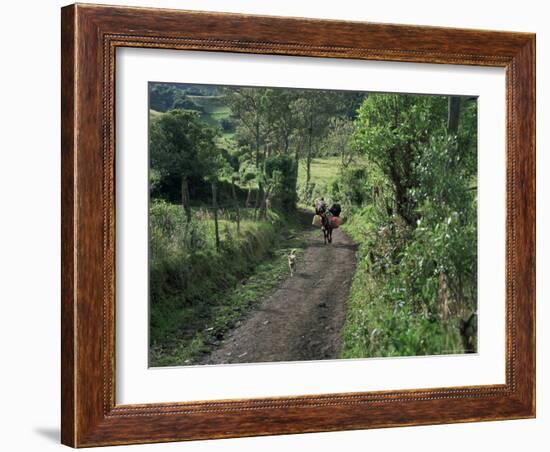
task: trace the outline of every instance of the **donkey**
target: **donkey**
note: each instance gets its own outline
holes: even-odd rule
[[[330,217],[328,216],[326,212],[324,212],[320,215],[321,217],[321,229],[323,233],[324,237],[324,244],[326,245],[328,241],[328,244],[332,243],[332,234],[333,228]]]

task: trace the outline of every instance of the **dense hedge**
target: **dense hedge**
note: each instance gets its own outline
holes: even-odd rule
[[[162,199],[174,204],[179,204],[181,201],[181,179],[176,177],[165,177],[156,185],[151,190],[151,199]],[[212,199],[211,184],[207,182],[201,177],[194,176],[190,178],[189,187],[191,203],[193,205],[210,204]],[[221,205],[229,205],[233,203],[231,183],[226,180],[221,180],[217,183],[218,189],[218,203]],[[236,195],[240,205],[244,206],[248,196],[249,189],[235,185]],[[254,200],[256,196],[257,188],[250,188],[250,199]]]
[[[277,155],[268,158],[265,163],[265,171],[268,178],[277,179],[277,185],[273,202],[273,208],[280,211],[287,212],[292,212],[296,210],[297,195],[296,191],[297,179],[297,165],[295,161],[292,157],[285,155]]]

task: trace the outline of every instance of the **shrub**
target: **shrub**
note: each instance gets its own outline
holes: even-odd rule
[[[285,155],[276,155],[268,158],[265,163],[265,172],[267,177],[277,184],[274,191],[273,203],[273,207],[277,210],[285,212],[293,212],[296,207],[297,197],[296,193],[297,175],[297,166],[295,161],[291,156]]]

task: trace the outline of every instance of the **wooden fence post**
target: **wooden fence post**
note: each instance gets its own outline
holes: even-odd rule
[[[212,182],[212,200],[214,216],[215,234],[215,239],[216,251],[219,251],[220,241],[219,235],[218,216],[217,193],[217,186],[216,181]]]

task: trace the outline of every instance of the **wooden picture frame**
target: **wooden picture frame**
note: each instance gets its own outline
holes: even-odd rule
[[[62,8],[62,402],[62,443],[75,447],[187,440],[461,422],[527,418],[535,417],[535,38],[534,34],[321,20],[76,4]],[[115,110],[115,50],[119,47],[137,47],[338,58],[503,67],[506,72],[506,384],[499,385],[334,394],[310,396],[133,405],[116,405],[115,400]]]

